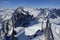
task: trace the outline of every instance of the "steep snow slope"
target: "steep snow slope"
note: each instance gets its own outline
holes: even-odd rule
[[[39,23],[29,27],[25,28],[25,35],[30,35],[30,36],[35,34],[37,31],[38,30],[42,30],[42,22]],[[43,29],[47,28],[46,27],[46,22],[44,22],[43,25]]]
[[[60,25],[52,24],[52,30],[54,38],[54,40],[60,40]]]

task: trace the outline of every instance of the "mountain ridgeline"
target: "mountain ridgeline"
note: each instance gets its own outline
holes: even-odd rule
[[[13,9],[14,10],[6,9],[6,10],[0,10],[1,15],[0,15],[0,38],[2,40],[3,39],[9,40],[9,39],[16,40],[10,36],[12,36],[14,37],[14,35],[16,35],[17,34],[16,31],[14,29],[18,27],[22,27],[25,28],[31,26],[32,25],[38,24],[40,22],[37,20],[42,19],[44,20],[47,19],[49,17],[50,19],[55,19],[56,18],[57,19],[58,17],[60,17],[60,9],[49,9],[49,8],[44,8],[43,10],[42,8],[38,9],[37,8],[29,8],[29,7],[18,7],[17,9]],[[6,11],[7,10],[7,11]],[[9,10],[9,11],[8,10]],[[8,38],[8,39],[7,39]]]
[[[31,21],[35,19],[34,16],[29,14],[29,11],[24,11],[23,8],[19,7],[21,8],[17,8],[14,12],[13,15],[12,19],[13,17],[13,20],[15,27],[20,27],[18,26],[24,27],[28,27]]]

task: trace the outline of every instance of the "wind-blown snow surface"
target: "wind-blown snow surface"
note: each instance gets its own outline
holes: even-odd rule
[[[40,30],[42,30],[42,20],[43,22],[43,29],[47,28],[46,27],[46,19],[44,19],[44,17],[45,16],[45,17],[49,15],[47,14],[50,13],[50,11],[46,10],[45,9],[46,12],[41,13],[42,10],[38,10],[34,8],[25,7],[25,9],[23,6],[24,11],[30,11],[29,12],[29,14],[34,16],[35,17],[39,17],[40,15],[40,18],[35,21],[32,21],[30,25],[31,25],[33,26],[29,26],[25,28],[26,27],[20,27],[14,28],[14,30],[18,33],[15,35],[13,35],[19,39],[17,40],[45,40],[45,33],[39,32],[39,33],[36,34],[38,34],[40,35],[37,35],[35,38],[34,36],[38,30],[42,31]],[[54,19],[51,18],[49,19],[51,24],[53,24],[51,26],[54,38],[54,40],[60,40],[60,17],[58,17]],[[4,21],[10,19],[12,17],[12,13],[14,13],[14,10],[10,9],[12,10],[8,9],[1,9],[0,12],[1,16],[0,14],[1,18],[0,19],[2,18],[4,20],[0,20],[1,21]],[[7,36],[11,35],[13,29],[13,28],[12,28],[11,32],[10,30],[8,34],[10,34]],[[1,25],[2,23],[0,22],[0,28],[1,30]],[[33,23],[36,23],[36,21],[40,22],[36,24]],[[45,13],[46,13],[46,15],[44,15],[42,14]],[[25,14],[24,12],[22,13]],[[19,11],[20,13],[20,10]],[[33,24],[35,25],[32,25]],[[40,34],[41,33],[41,36]],[[32,38],[31,39],[31,37],[32,37]]]

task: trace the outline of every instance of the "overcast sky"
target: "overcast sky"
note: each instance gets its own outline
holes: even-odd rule
[[[0,0],[0,8],[16,8],[20,6],[30,7],[39,8],[60,8],[60,0]]]

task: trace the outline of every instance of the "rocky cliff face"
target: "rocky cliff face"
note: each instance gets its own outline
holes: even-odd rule
[[[17,8],[13,14],[13,18],[15,27],[22,26],[22,27],[26,27],[30,24],[30,20],[31,22],[34,18],[33,15],[31,15],[30,16],[29,11],[25,11],[23,8],[19,7],[20,8]]]

